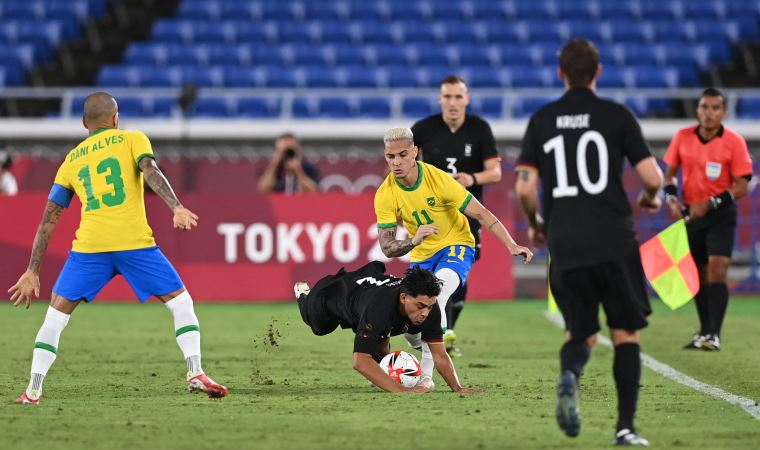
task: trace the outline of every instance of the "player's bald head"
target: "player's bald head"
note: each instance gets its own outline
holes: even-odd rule
[[[92,126],[100,124],[109,124],[112,120],[117,112],[117,104],[115,98],[111,95],[105,92],[96,92],[86,97],[84,104],[84,121],[88,126]]]

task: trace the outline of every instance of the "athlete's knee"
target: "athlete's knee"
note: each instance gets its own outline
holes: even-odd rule
[[[181,288],[175,291],[173,291],[169,293],[160,295],[156,295],[157,298],[164,303],[165,303],[175,298],[188,290],[185,288],[187,287],[183,286]]]
[[[710,256],[707,271],[708,282],[715,283],[721,283],[726,282],[728,267],[730,263],[730,258],[723,256]]]
[[[54,309],[65,314],[71,314],[74,310],[81,300],[70,300],[53,292],[51,297],[51,301],[50,306]]]
[[[638,344],[640,341],[640,330],[628,330],[622,329],[610,328],[610,333],[613,344],[615,346],[628,343],[633,343]]]
[[[572,334],[566,330],[565,333],[565,342],[584,342],[591,350],[596,346],[598,339],[598,332],[595,332],[589,335],[578,334],[577,336]]]

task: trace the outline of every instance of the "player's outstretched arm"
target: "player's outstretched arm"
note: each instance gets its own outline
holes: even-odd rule
[[[45,208],[42,219],[36,233],[33,245],[32,253],[27,270],[20,278],[15,285],[11,287],[7,292],[11,295],[10,300],[15,307],[24,302],[27,309],[30,307],[33,297],[39,297],[40,283],[39,279],[40,267],[50,240],[64,208],[53,201],[48,201]]]
[[[388,392],[401,393],[423,393],[429,390],[423,386],[416,386],[413,388],[407,388],[391,379],[387,374],[383,373],[380,367],[375,361],[370,354],[358,352],[353,352],[353,368],[363,375],[364,377],[376,386]]]
[[[198,216],[181,204],[163,173],[152,158],[143,158],[140,162],[140,169],[142,170],[145,181],[156,194],[166,202],[174,214],[173,220],[174,228],[178,228],[182,230],[188,230],[197,225]]]
[[[432,225],[421,225],[413,237],[405,240],[399,240],[395,239],[396,235],[396,227],[388,228],[378,227],[379,243],[384,255],[388,257],[397,257],[402,256],[410,252],[414,247],[418,245],[428,236],[438,233],[438,228]]]
[[[635,169],[642,180],[644,187],[637,200],[639,206],[651,212],[656,212],[661,206],[661,201],[659,195],[659,191],[662,187],[663,183],[663,174],[654,157],[650,156],[640,161],[636,164]]]
[[[482,226],[487,229],[509,250],[512,255],[522,255],[526,264],[532,260],[533,254],[531,250],[526,247],[518,245],[513,239],[502,223],[487,209],[476,199],[473,197],[464,210],[465,215],[479,221]]]
[[[444,342],[429,342],[428,344],[432,355],[435,368],[454,392],[470,393],[475,391],[472,389],[461,386],[455,369],[452,361],[445,349]]]

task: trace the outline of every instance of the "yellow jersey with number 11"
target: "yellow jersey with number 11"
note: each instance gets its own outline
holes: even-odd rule
[[[466,245],[474,247],[475,243],[466,216],[462,213],[472,199],[472,194],[448,174],[435,167],[425,163],[417,162],[418,172],[418,179],[415,185],[411,187],[403,186],[391,172],[378,189],[375,195],[374,204],[378,227],[383,228],[396,227],[400,218],[410,236],[414,236],[420,225],[430,224],[438,227],[438,234],[429,236],[411,251],[410,258],[412,262],[424,261],[443,248],[454,245]]]
[[[143,157],[153,157],[153,151],[149,140],[142,132],[106,128],[96,131],[67,154],[66,159],[58,170],[54,183],[76,194],[82,203],[80,226],[76,232],[76,238],[73,242],[72,250],[85,253],[93,253],[130,250],[150,247],[155,245],[152,231],[147,222],[144,203],[144,187],[143,176],[138,165]]]

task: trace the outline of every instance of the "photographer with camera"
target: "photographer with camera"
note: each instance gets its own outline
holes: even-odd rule
[[[9,170],[12,164],[12,160],[10,154],[4,150],[0,150],[0,195],[11,196],[15,196],[18,192],[18,186],[15,177]]]
[[[318,192],[319,171],[315,165],[303,159],[303,153],[300,143],[292,133],[285,133],[276,138],[274,156],[258,181],[258,188],[260,192],[279,192],[289,194],[304,192]]]

